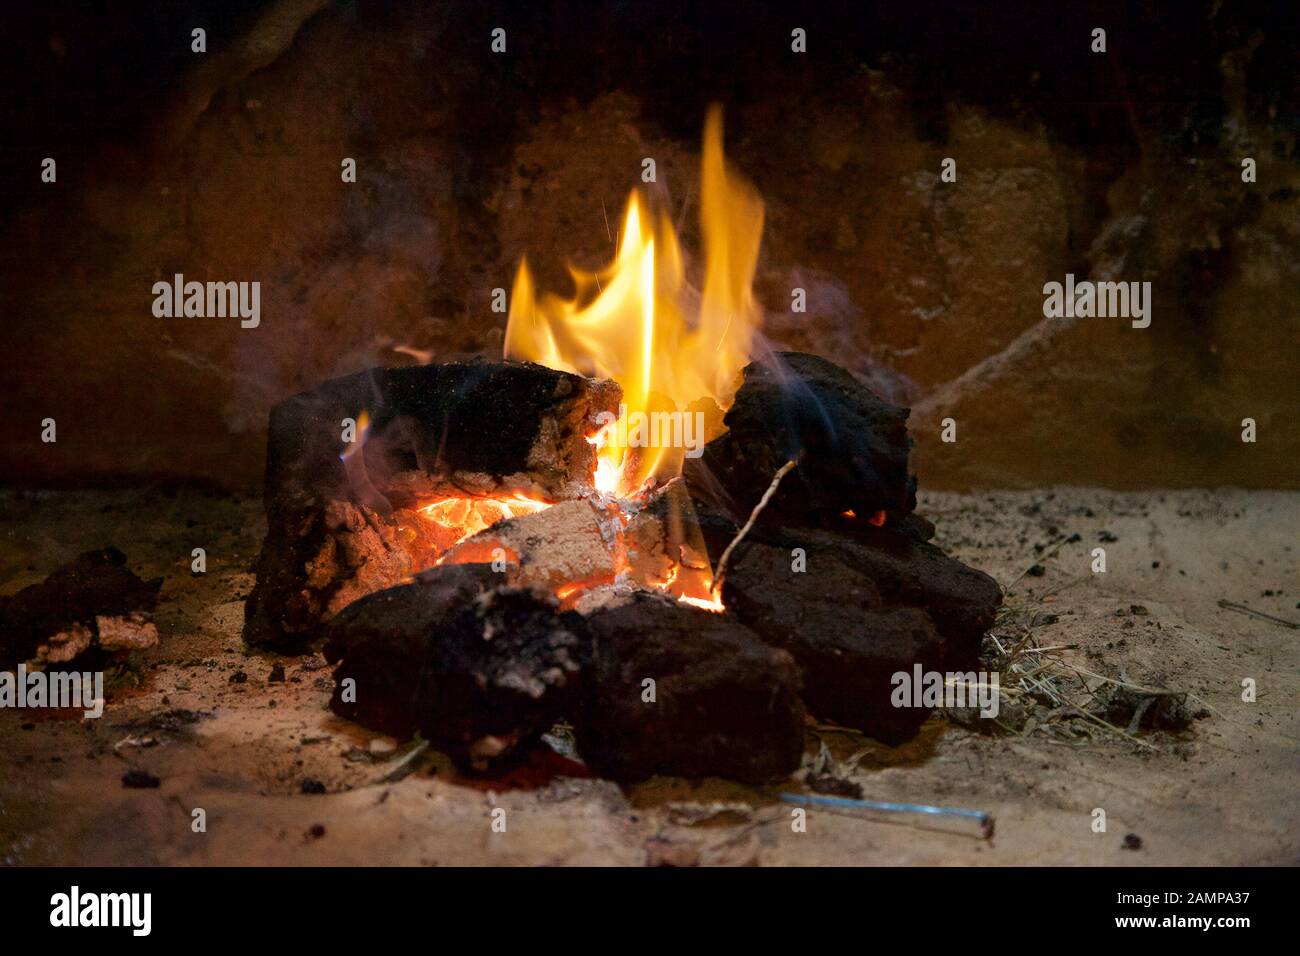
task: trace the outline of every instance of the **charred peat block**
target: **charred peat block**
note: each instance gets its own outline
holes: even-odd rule
[[[325,657],[337,666],[331,707],[338,715],[404,738],[418,731],[468,773],[498,773],[517,761],[562,716],[574,720],[579,751],[593,770],[611,779],[633,782],[660,773],[692,777],[716,775],[754,783],[784,777],[798,767],[803,750],[803,714],[796,663],[785,651],[769,647],[733,618],[687,607],[660,595],[640,591],[623,603],[588,615],[557,611],[555,599],[540,591],[506,587],[488,565],[442,566],[420,575],[416,581],[361,598],[326,625]],[[654,701],[644,699],[646,677],[655,680]]]
[[[331,707],[339,715],[399,737],[410,737],[416,730],[468,772],[496,772],[509,766],[568,710],[577,687],[579,673],[589,658],[589,642],[582,617],[572,612],[557,612],[555,599],[544,592],[502,586],[502,576],[487,565],[456,565],[424,571],[414,582],[371,594],[353,603],[326,625],[325,657],[337,665]]]
[[[571,709],[578,693],[580,673],[589,660],[590,644],[583,618],[573,611],[558,612],[555,597],[539,590],[499,587],[477,597],[452,618],[443,634],[435,636],[420,676],[416,697],[416,721],[425,738],[447,751],[461,769],[490,773],[510,765]]]
[[[417,576],[414,582],[372,593],[354,602],[323,627],[325,660],[336,665],[331,709],[340,716],[400,738],[411,737],[416,730],[415,700],[421,672],[427,659],[430,639],[444,631],[450,621],[467,603],[501,582],[501,576],[488,565],[467,564],[432,569]],[[355,695],[344,695],[347,679],[354,681]]]
[[[802,670],[804,701],[814,715],[851,726],[886,742],[897,743],[912,736],[929,711],[921,708],[895,708],[890,705],[891,675],[920,663],[925,669],[968,668],[976,664],[983,635],[993,623],[1003,595],[994,579],[951,558],[930,542],[934,526],[914,513],[916,480],[908,471],[907,410],[881,400],[835,364],[804,353],[778,353],[772,361],[750,363],[725,422],[730,431],[709,443],[701,460],[687,463],[686,472],[710,555],[722,553],[784,462],[798,459],[734,556],[724,579],[723,598],[728,610],[766,641],[791,652]],[[791,567],[793,549],[800,549],[807,563],[802,574]],[[884,527],[864,520],[884,512]]]
[[[906,426],[909,410],[884,401],[855,380],[845,369],[815,355],[781,351],[768,360],[751,362],[743,371],[743,381],[723,419],[727,432],[707,444],[701,458],[687,461],[685,471],[694,497],[726,512],[742,523],[767,489],[776,471],[789,460],[799,458],[800,466],[787,476],[759,520],[772,524],[815,524],[851,510],[865,518],[882,511],[895,518],[915,510],[917,481],[907,470],[911,443]]]
[[[925,610],[911,607],[886,608],[872,579],[828,552],[814,558],[812,573],[793,574],[788,550],[755,543],[745,549],[724,580],[723,597],[728,609],[766,642],[789,652],[801,668],[804,703],[815,716],[861,730],[884,743],[896,744],[911,738],[930,713],[926,708],[894,708],[890,703],[893,675],[919,662],[926,670],[943,670],[946,646]]]
[[[288,651],[302,650],[319,624],[364,595],[404,581],[430,564],[437,551],[433,525],[416,513],[418,506],[447,495],[530,495],[548,500],[574,497],[589,489],[596,451],[585,438],[596,430],[595,416],[618,407],[619,386],[526,363],[477,361],[373,370],[334,380],[282,402],[272,410],[268,431],[265,503],[268,530],[256,567],[257,582],[246,606],[244,638],[250,643]],[[343,420],[361,421],[364,412],[370,423],[351,444],[343,440]]]
[[[595,773],[619,781],[640,781],[657,773],[691,777],[715,775],[755,784],[785,777],[799,767],[804,745],[804,709],[799,697],[800,675],[791,655],[765,644],[732,617],[695,609],[659,595],[640,591],[626,603],[591,613],[586,620],[592,643],[592,661],[584,676],[582,693],[574,723],[579,753]],[[645,679],[654,679],[654,700],[646,700]]]
[[[153,642],[157,636],[147,619],[156,606],[163,579],[142,580],[126,566],[127,558],[118,548],[110,547],[81,554],[49,575],[46,579],[0,599],[0,669],[41,657],[51,662],[63,662],[92,646],[113,650],[102,631],[118,621],[137,630],[147,627]]]
[[[971,669],[977,665],[983,634],[993,625],[1003,594],[993,578],[952,558],[922,538],[928,531],[920,521],[906,520],[896,528],[859,523],[842,529],[756,527],[734,552],[721,592],[727,610],[764,640],[793,654],[802,671],[804,701],[813,715],[849,726],[892,745],[910,738],[930,711],[922,708],[894,708],[889,704],[892,674],[909,671],[919,662],[926,670]],[[710,553],[717,554],[737,533],[733,521],[703,506],[697,510]],[[803,573],[793,570],[791,554],[796,548],[802,550],[807,565]]]

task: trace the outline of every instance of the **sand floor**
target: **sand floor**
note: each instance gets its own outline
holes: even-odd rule
[[[1221,598],[1294,622],[1300,617],[1300,494],[1230,490],[1129,493],[1066,489],[964,495],[924,493],[920,510],[938,524],[938,544],[1007,585],[1010,618],[1030,624],[1043,645],[1079,645],[1059,655],[1095,671],[1193,693],[1209,711],[1183,734],[1142,733],[1146,748],[1104,732],[1072,742],[1035,730],[1023,735],[976,732],[935,717],[916,740],[896,750],[836,729],[809,727],[809,760],[823,751],[874,799],[959,805],[993,812],[997,834],[985,841],[971,825],[809,811],[806,832],[795,832],[779,794],[799,783],[757,789],[718,781],[655,780],[627,788],[585,777],[570,761],[538,759],[512,782],[460,778],[445,757],[425,754],[405,778],[393,772],[407,751],[329,713],[330,672],[319,656],[288,658],[245,651],[239,633],[263,525],[258,500],[195,490],[1,493],[0,590],[5,594],[38,580],[82,550],[115,544],[143,577],[166,576],[157,621],[163,640],[126,673],[101,720],[0,709],[0,860],[7,864],[764,864],[1300,864],[1300,630],[1218,605]],[[161,778],[157,789],[127,789],[120,778],[135,767]],[[1076,532],[1081,537],[1044,560],[1034,550]],[[208,574],[190,576],[193,547],[207,549]],[[1106,548],[1108,573],[1092,574],[1090,550]],[[505,809],[506,832],[492,831],[494,808]],[[731,808],[702,821],[702,807],[720,802]],[[1257,700],[1242,701],[1244,678],[1256,681]],[[1106,832],[1093,832],[1094,809],[1106,810]],[[304,778],[323,783],[325,794],[302,793]],[[286,681],[267,682],[276,662],[284,663]],[[203,809],[207,831],[194,832],[195,809]],[[1045,573],[1020,577],[1036,561]]]

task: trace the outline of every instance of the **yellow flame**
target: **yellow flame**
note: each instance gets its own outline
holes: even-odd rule
[[[700,212],[704,259],[702,285],[697,293],[688,283],[679,242],[666,213],[653,218],[646,200],[635,191],[629,196],[614,262],[593,274],[570,267],[577,294],[568,299],[549,293],[538,296],[526,260],[521,262],[513,287],[504,351],[506,358],[536,362],[558,370],[614,379],[622,386],[628,415],[658,411],[686,411],[689,404],[708,398],[727,408],[732,400],[740,371],[749,359],[754,335],[761,322],[761,313],[751,289],[762,233],[764,206],[755,189],[725,166],[721,109],[714,106],[706,119],[703,144]],[[625,496],[638,490],[649,476],[665,476],[681,469],[682,449],[621,447],[617,431],[608,429],[590,439],[598,447],[597,488]]]
[[[354,439],[339,456],[345,463],[354,455],[361,451],[367,441],[371,423],[369,415],[367,410],[362,410],[357,416],[354,423]]]

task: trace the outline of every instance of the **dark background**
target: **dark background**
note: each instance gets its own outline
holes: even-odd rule
[[[1123,486],[1199,484],[1295,485],[1294,364],[1300,285],[1295,266],[1299,95],[1295,6],[1270,3],[515,3],[218,2],[13,4],[5,10],[0,193],[0,290],[6,309],[2,479],[26,485],[189,479],[255,485],[267,408],[291,392],[371,363],[409,361],[394,344],[446,355],[497,354],[504,318],[486,310],[491,287],[506,286],[522,253],[536,257],[544,283],[560,287],[566,257],[592,264],[607,254],[597,197],[612,221],[646,154],[659,158],[669,193],[689,206],[703,112],[714,100],[727,105],[729,158],[754,180],[770,206],[758,286],[779,343],[823,352],[916,410],[922,481],[951,486],[1065,482]],[[979,370],[1041,321],[1041,283],[1102,269],[1119,262],[1118,277],[1155,283],[1152,329],[1094,319]],[[263,327],[168,323],[149,314],[151,282],[180,270],[189,278],[262,280]],[[778,316],[796,283],[809,287],[813,314],[797,322]],[[927,179],[948,155],[959,158],[960,180],[947,195]],[[933,443],[937,420],[951,414],[963,427],[957,447]],[[1260,446],[1241,446],[1239,421],[1248,415],[1260,422]],[[360,182],[338,183],[340,157],[358,158]],[[37,441],[46,415],[60,422],[57,448]],[[1240,157],[1258,159],[1259,183],[1240,183]],[[39,183],[42,157],[58,158],[58,184]],[[508,29],[508,54],[488,52],[490,30]],[[808,54],[790,53],[792,27],[808,30]],[[1107,28],[1108,53],[1090,53],[1093,26]],[[194,26],[208,30],[208,53],[189,51]]]

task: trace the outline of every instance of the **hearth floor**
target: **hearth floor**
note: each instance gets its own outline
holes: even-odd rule
[[[1080,646],[1062,654],[1089,667],[1190,691],[1211,705],[1184,735],[1144,734],[1151,751],[1111,736],[1073,744],[1038,735],[989,735],[932,719],[914,742],[893,750],[852,734],[809,727],[808,752],[817,754],[819,737],[837,762],[857,757],[851,777],[871,799],[966,806],[994,813],[997,834],[986,842],[970,827],[809,811],[806,833],[793,832],[781,789],[660,778],[632,787],[552,773],[563,761],[536,762],[517,786],[463,778],[438,754],[397,782],[383,782],[407,752],[329,713],[330,672],[321,658],[245,652],[239,633],[262,528],[260,500],[189,489],[0,493],[5,521],[0,543],[0,591],[11,594],[84,550],[115,544],[142,577],[166,576],[156,620],[163,640],[119,680],[103,719],[83,721],[0,708],[0,860],[7,864],[642,864],[649,862],[758,864],[1187,864],[1300,863],[1300,632],[1217,604],[1222,598],[1289,621],[1300,620],[1300,494],[1230,490],[1126,493],[1062,488],[977,494],[923,493],[919,510],[937,524],[939,545],[1006,584],[1039,560],[1045,573],[1022,576],[1008,598],[1013,607],[1042,610],[1041,644]],[[124,788],[121,776],[136,767],[161,778],[157,789]],[[1075,533],[1081,537],[1045,559],[1033,549]],[[208,573],[190,575],[191,550],[206,548]],[[698,804],[741,805],[701,823]],[[1107,573],[1089,570],[1095,547],[1106,548]],[[506,833],[491,829],[495,807],[506,809]],[[1244,678],[1256,681],[1257,701],[1241,700]],[[1106,833],[1093,832],[1094,808],[1106,810]],[[194,832],[195,808],[205,810],[207,832]],[[268,681],[275,663],[284,664],[285,683]],[[303,793],[303,780],[320,782],[326,793]],[[1140,837],[1140,849],[1124,848],[1129,833]]]

